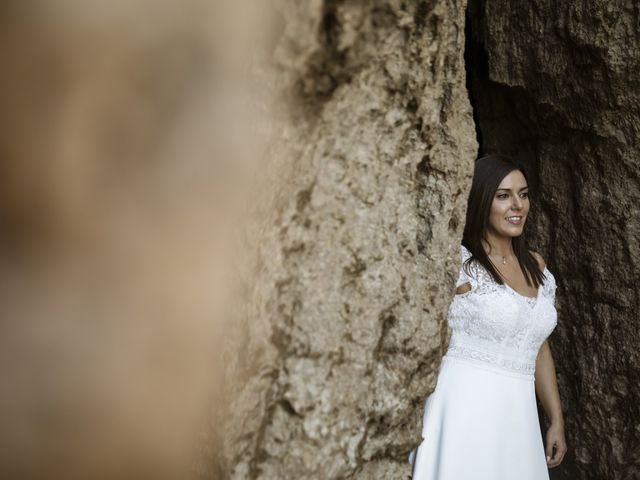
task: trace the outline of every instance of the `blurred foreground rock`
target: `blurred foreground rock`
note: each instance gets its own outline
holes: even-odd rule
[[[16,479],[185,479],[196,474],[200,437],[215,401],[222,327],[234,281],[229,274],[234,242],[233,234],[246,194],[246,174],[252,161],[251,142],[241,135],[249,124],[229,99],[242,93],[234,69],[233,34],[243,35],[234,25],[234,11],[216,10],[211,2],[190,0],[178,2],[133,1],[95,2],[64,0],[57,2],[7,1],[0,8],[0,253],[0,477]]]

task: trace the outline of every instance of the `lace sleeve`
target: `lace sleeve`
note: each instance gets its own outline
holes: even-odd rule
[[[553,274],[545,266],[545,271],[546,279],[543,287],[545,295],[550,299],[555,307],[556,301],[556,290],[557,286],[555,278]]]
[[[460,246],[461,253],[461,262],[459,274],[456,284],[456,288],[466,283],[470,283],[472,289],[475,289],[477,286],[477,279],[472,268],[470,270],[470,275],[465,270],[465,261],[471,256],[471,252],[462,245]]]

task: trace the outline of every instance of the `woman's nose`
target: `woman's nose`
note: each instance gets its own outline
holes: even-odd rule
[[[516,210],[520,210],[522,207],[522,203],[523,205],[522,199],[517,196],[515,196],[513,201],[512,204],[512,209]]]

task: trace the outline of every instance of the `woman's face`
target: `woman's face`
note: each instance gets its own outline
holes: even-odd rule
[[[489,222],[491,232],[495,235],[503,237],[516,237],[521,235],[530,207],[528,195],[528,188],[526,180],[524,176],[520,170],[513,170],[505,177],[499,185],[494,195],[491,207]]]

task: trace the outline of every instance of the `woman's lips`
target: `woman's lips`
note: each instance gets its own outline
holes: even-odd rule
[[[512,217],[507,217],[506,220],[510,223],[514,225],[521,225],[522,223],[523,217],[521,216],[510,216]]]

